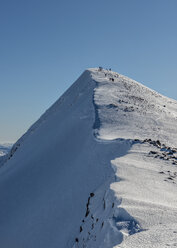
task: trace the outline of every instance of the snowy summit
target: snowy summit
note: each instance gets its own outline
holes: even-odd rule
[[[177,130],[177,101],[163,96],[135,81],[117,73],[99,68],[87,69],[80,77],[59,99],[52,107],[48,109],[36,123],[18,140],[9,153],[0,160],[0,247],[7,248],[130,248],[161,248],[177,246]]]

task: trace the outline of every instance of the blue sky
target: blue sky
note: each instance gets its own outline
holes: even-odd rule
[[[93,0],[88,1],[82,0],[32,0],[28,1],[20,0],[0,0],[0,142],[16,141],[43,112],[69,87],[86,68],[102,66],[111,68],[115,71],[130,77],[167,96],[177,99],[177,0]]]

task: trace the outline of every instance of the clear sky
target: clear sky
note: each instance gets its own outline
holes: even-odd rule
[[[108,67],[115,71],[130,77],[167,96],[177,99],[177,0],[71,0],[0,0],[0,142],[16,141],[43,112],[69,87],[86,68],[99,66]]]

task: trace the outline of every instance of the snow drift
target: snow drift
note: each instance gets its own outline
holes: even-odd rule
[[[86,247],[90,248],[131,247],[174,247],[177,243],[177,202],[176,198],[177,192],[177,148],[177,123],[177,102],[161,95],[130,79],[111,71],[95,69],[88,69],[66,92],[15,144],[3,162],[0,173],[0,246],[4,248],[32,248],[56,248]]]

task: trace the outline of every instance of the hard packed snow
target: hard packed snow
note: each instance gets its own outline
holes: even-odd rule
[[[173,247],[177,246],[177,143],[177,102],[161,95],[134,81],[115,72],[96,68],[85,71],[81,76],[68,90],[17,142],[6,157],[0,170],[0,247],[7,248],[32,248],[59,248],[106,248]]]

